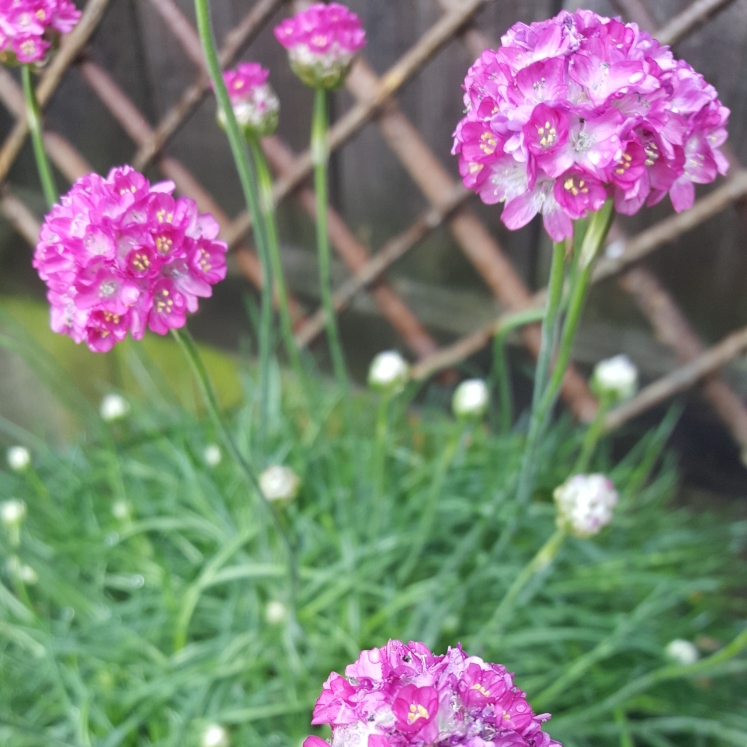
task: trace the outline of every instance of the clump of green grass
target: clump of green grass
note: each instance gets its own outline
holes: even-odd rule
[[[231,731],[233,744],[296,747],[309,732],[310,710],[330,670],[340,670],[364,648],[381,645],[390,637],[421,640],[439,652],[461,641],[467,650],[508,666],[536,709],[554,713],[547,731],[570,747],[592,745],[744,745],[747,741],[747,656],[747,603],[742,592],[747,523],[672,506],[677,468],[662,451],[673,419],[648,435],[614,468],[600,455],[595,467],[611,474],[622,496],[613,526],[593,540],[568,539],[554,562],[525,586],[504,626],[488,624],[514,577],[555,530],[551,490],[567,477],[577,457],[584,431],[564,420],[555,425],[543,445],[537,490],[510,543],[500,541],[509,516],[523,446],[519,434],[497,435],[484,425],[459,425],[438,408],[408,409],[402,399],[377,416],[379,399],[364,392],[343,408],[336,389],[310,379],[305,389],[275,373],[262,443],[258,443],[257,403],[251,372],[242,370],[247,396],[228,415],[239,446],[258,468],[275,463],[290,465],[303,480],[298,499],[277,511],[293,551],[289,554],[250,485],[226,455],[217,467],[206,464],[204,449],[217,438],[207,420],[182,406],[141,356],[136,373],[143,390],[127,419],[106,426],[89,411],[87,435],[59,450],[26,436],[34,452],[34,468],[26,474],[0,473],[0,494],[24,499],[29,509],[17,547],[5,532],[0,539],[2,558],[17,557],[38,574],[38,583],[25,585],[7,571],[0,585],[0,743],[9,747],[197,745],[205,725],[218,721]],[[675,637],[698,641],[704,658],[689,667],[666,660],[664,647]]]

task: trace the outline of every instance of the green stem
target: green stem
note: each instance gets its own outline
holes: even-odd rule
[[[255,137],[248,141],[253,158],[259,186],[260,209],[263,215],[268,241],[268,250],[278,302],[282,333],[288,358],[298,378],[302,383],[304,374],[299,351],[294,335],[287,287],[281,257],[274,203],[272,176],[260,143]]]
[[[513,402],[510,372],[506,357],[506,340],[509,333],[523,326],[544,320],[546,311],[542,309],[530,309],[524,312],[518,312],[501,323],[494,337],[494,349],[493,378],[497,383],[499,395],[500,427],[502,433],[509,433],[513,422]]]
[[[384,489],[384,481],[386,454],[386,444],[388,435],[389,411],[391,396],[387,393],[382,393],[377,413],[375,435],[375,443],[372,479],[373,483],[372,522],[372,536],[377,536],[384,508],[382,504]]]
[[[566,535],[564,530],[559,527],[518,575],[496,609],[491,618],[479,633],[472,645],[473,647],[481,645],[488,635],[499,636],[502,632],[507,618],[513,610],[517,597],[526,585],[535,575],[548,567],[561,548]]]
[[[436,469],[422,513],[417,535],[415,537],[409,554],[399,570],[397,576],[399,582],[404,583],[416,565],[428,540],[436,516],[439,500],[446,477],[450,469],[457,452],[458,447],[464,433],[466,433],[472,422],[468,421],[464,423],[459,423],[454,429],[436,467]]]
[[[217,397],[208,373],[194,340],[186,329],[171,329],[172,334],[188,361],[216,430],[220,435],[228,451],[250,484],[255,490],[284,545],[288,556],[289,570],[293,596],[297,581],[297,572],[295,554],[289,537],[274,507],[265,497],[260,487],[257,473],[254,467],[241,452],[230,430],[222,417]]]
[[[269,385],[272,318],[272,282],[266,228],[260,208],[256,176],[249,154],[247,144],[236,120],[220,66],[210,14],[210,0],[194,0],[198,28],[208,71],[225,124],[226,131],[246,202],[252,221],[256,244],[263,270],[262,295],[262,317],[260,325],[260,375],[261,379],[260,396],[261,417],[259,426],[260,442],[264,448],[264,434],[269,415],[269,404],[268,389]]]
[[[605,418],[610,408],[611,400],[608,395],[602,395],[599,401],[599,406],[595,418],[587,430],[584,439],[579,457],[574,470],[574,474],[583,474],[588,471],[590,463],[600,439],[603,434]]]
[[[59,196],[49,162],[44,148],[41,115],[34,89],[30,64],[24,64],[21,69],[23,90],[25,99],[27,120],[38,170],[44,193],[49,208],[59,202]]]
[[[340,387],[345,391],[347,387],[347,373],[333,304],[331,270],[331,253],[327,226],[328,194],[328,173],[329,151],[327,140],[328,128],[327,93],[325,89],[319,87],[315,92],[313,121],[311,139],[311,150],[314,167],[314,179],[316,195],[317,219],[317,238],[320,279],[320,290],[334,374]]]

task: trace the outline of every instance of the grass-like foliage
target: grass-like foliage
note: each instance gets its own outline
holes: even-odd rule
[[[483,424],[461,425],[435,407],[407,408],[403,398],[382,409],[375,394],[357,394],[346,408],[334,388],[310,380],[304,389],[275,373],[264,408],[270,419],[258,429],[259,404],[250,372],[244,374],[248,397],[228,416],[239,446],[258,468],[277,462],[291,466],[303,480],[299,496],[276,511],[293,548],[292,561],[256,492],[230,459],[209,467],[203,452],[217,438],[208,421],[184,409],[142,360],[137,373],[144,392],[128,416],[59,451],[31,439],[35,466],[25,474],[0,473],[0,492],[24,500],[29,508],[17,547],[2,533],[0,551],[35,570],[39,581],[25,585],[11,572],[4,572],[0,589],[0,744],[9,747],[197,745],[206,723],[226,724],[235,746],[296,747],[309,732],[310,710],[329,672],[355,659],[362,648],[382,645],[389,637],[422,640],[438,652],[461,641],[468,651],[508,665],[536,711],[552,711],[548,732],[568,746],[580,745],[743,745],[747,742],[746,601],[737,588],[744,576],[747,524],[672,506],[677,471],[662,449],[674,418],[649,434],[613,468],[603,448],[595,467],[608,470],[622,495],[614,523],[594,540],[568,538],[553,562],[526,585],[503,620],[494,613],[515,577],[555,529],[551,490],[568,476],[577,458],[584,430],[561,420],[542,443],[537,489],[510,542],[503,541],[521,458],[522,437],[496,434]],[[674,637],[698,641],[704,657],[690,666],[669,662],[663,649]]]

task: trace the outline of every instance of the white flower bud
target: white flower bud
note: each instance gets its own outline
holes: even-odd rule
[[[267,622],[272,625],[278,624],[284,621],[287,615],[287,611],[285,605],[279,601],[273,600],[268,603],[265,610],[265,618]]]
[[[269,501],[291,501],[296,497],[300,488],[300,480],[293,470],[287,467],[279,465],[275,465],[269,467],[262,472],[259,478],[260,488],[265,498]]]
[[[665,652],[666,656],[675,662],[682,665],[689,665],[695,663],[700,657],[698,649],[692,642],[682,639],[673,639],[665,648]]]
[[[23,501],[16,499],[11,499],[0,504],[0,521],[7,527],[18,527],[27,515],[27,509],[26,505]]]
[[[557,506],[557,525],[578,537],[589,537],[597,534],[612,520],[614,508],[618,502],[618,494],[612,482],[603,474],[592,474],[590,475],[576,475],[571,477],[554,491],[554,496]]]
[[[37,572],[30,566],[23,564],[18,570],[18,578],[26,585],[32,586],[38,583],[39,578]]]
[[[24,446],[17,445],[9,448],[6,453],[7,462],[10,468],[16,472],[23,472],[28,468],[31,462],[31,452]]]
[[[638,387],[638,370],[631,360],[625,355],[618,355],[612,358],[601,361],[595,367],[592,378],[592,388],[600,396],[606,396],[616,402],[628,399],[634,395]]]
[[[103,399],[100,406],[100,415],[103,420],[107,422],[112,422],[123,418],[130,412],[130,405],[120,394],[108,394]]]
[[[217,444],[210,444],[205,447],[203,454],[203,457],[206,464],[211,467],[216,467],[222,462],[222,452],[220,448]]]
[[[132,516],[132,507],[130,503],[125,500],[117,500],[112,504],[111,511],[113,517],[121,521],[129,520]]]
[[[489,395],[488,388],[484,380],[480,379],[471,379],[463,382],[456,388],[452,401],[452,408],[456,417],[461,418],[482,418],[485,414],[487,410],[489,401]]]
[[[401,392],[410,379],[410,367],[398,351],[384,351],[375,356],[369,368],[368,379],[369,386],[376,390],[392,394]]]
[[[210,724],[205,729],[202,735],[201,742],[201,747],[230,747],[230,738],[226,729],[222,726],[218,724]]]

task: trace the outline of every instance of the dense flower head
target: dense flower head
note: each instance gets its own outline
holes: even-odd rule
[[[224,79],[238,124],[247,136],[256,138],[268,136],[277,129],[280,105],[278,97],[268,83],[269,71],[257,63],[241,63],[236,69],[224,72]],[[219,110],[219,120],[223,125],[223,113]]]
[[[480,657],[467,655],[460,647],[449,649],[445,655],[434,655],[423,643],[390,640],[384,647],[361,652],[357,661],[346,668],[344,676],[333,672],[326,682],[314,710],[312,723],[332,726],[332,747],[399,747],[435,745],[448,747],[560,747],[542,729],[542,723],[550,718],[549,714],[534,715],[525,694],[514,685],[513,677],[502,665],[485,663]],[[305,747],[323,747],[327,744],[318,737],[311,737],[304,742]]]
[[[398,351],[390,350],[379,353],[375,356],[369,368],[368,377],[368,384],[375,390],[390,394],[395,394],[401,392],[409,381],[411,376],[411,371],[408,364]]]
[[[142,339],[147,328],[159,334],[184,326],[187,312],[196,312],[199,298],[212,295],[212,286],[226,276],[226,243],[215,240],[219,231],[218,223],[208,214],[200,215],[193,200],[183,197],[173,198],[174,183],[168,182],[152,185],[143,175],[126,166],[112,169],[107,178],[92,173],[80,179],[47,216],[41,230],[33,264],[48,287],[52,330],[70,336],[76,343],[85,342],[95,352],[106,352],[130,333],[134,339]]]
[[[35,63],[43,61],[56,35],[70,32],[78,22],[81,13],[70,0],[0,0],[0,59],[7,63]]]
[[[557,525],[576,536],[586,538],[596,535],[611,522],[619,497],[612,481],[603,474],[579,474],[571,477],[554,491],[554,497],[557,507]]]
[[[465,185],[479,194],[485,204],[505,203],[502,219],[509,229],[519,229],[541,212],[547,232],[556,242],[572,235],[572,221],[599,210],[608,198],[613,198],[617,212],[630,216],[644,205],[655,205],[668,194],[677,212],[689,208],[694,200],[694,183],[708,183],[728,170],[728,162],[718,148],[725,142],[729,110],[720,104],[716,90],[685,62],[675,59],[670,50],[636,26],[580,9],[575,13],[564,11],[549,21],[527,25],[519,22],[506,33],[498,50],[486,50],[468,71],[464,86],[466,113],[454,132],[454,149]]]
[[[613,403],[630,398],[634,395],[638,387],[638,370],[628,356],[621,354],[599,362],[594,369],[591,382],[593,391],[601,397],[609,399]]]
[[[365,34],[360,18],[346,7],[338,3],[316,3],[283,22],[275,28],[275,37],[288,50],[292,67],[303,82],[312,87],[335,88],[341,85],[355,56],[366,43]]]

